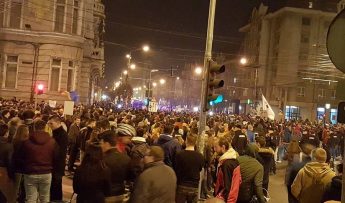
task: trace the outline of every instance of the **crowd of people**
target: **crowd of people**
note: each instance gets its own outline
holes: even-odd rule
[[[207,118],[207,126],[204,133],[198,131],[199,124],[198,115],[193,113],[160,112],[154,113],[143,110],[119,110],[107,103],[100,103],[89,106],[75,106],[73,116],[64,115],[62,106],[51,107],[42,101],[36,108],[30,103],[16,101],[0,101],[0,202],[29,202],[63,202],[62,182],[65,175],[73,179],[73,189],[78,203],[118,203],[123,202],[142,203],[192,203],[203,198],[206,202],[247,203],[264,203],[270,201],[269,188],[269,176],[276,174],[276,165],[287,161],[285,182],[288,193],[288,202],[310,203],[323,202],[331,200],[340,201],[341,196],[342,164],[336,164],[344,152],[344,126],[312,122],[305,120],[277,122],[256,116],[215,114]],[[204,145],[197,144],[201,136],[205,139]]]

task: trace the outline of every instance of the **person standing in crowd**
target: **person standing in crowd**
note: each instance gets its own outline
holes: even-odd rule
[[[317,148],[312,151],[312,161],[306,164],[298,173],[291,187],[291,191],[294,196],[300,203],[321,202],[321,199],[325,190],[326,185],[330,183],[335,174],[326,162],[327,154],[325,150],[321,148]]]
[[[339,138],[337,133],[333,131],[332,132],[331,130],[330,135],[327,146],[329,150],[330,154],[331,160],[334,162],[337,157],[339,156],[340,152],[339,153],[340,149],[339,148],[340,138]]]
[[[263,188],[266,190],[264,191],[268,191],[269,181],[269,177],[271,168],[274,163],[274,152],[272,148],[266,146],[266,139],[263,137],[259,137],[257,141],[259,147],[258,154],[260,157],[260,159],[259,160],[262,165],[264,169],[263,182]],[[275,174],[275,171],[272,172]],[[266,192],[265,193],[266,195]]]
[[[237,159],[239,163],[241,170],[242,183],[241,183],[239,191],[239,195],[237,203],[246,203],[257,200],[256,202],[261,203],[265,203],[266,201],[264,196],[263,187],[263,181],[264,167],[257,161],[256,157],[257,152],[256,145],[252,144],[247,144],[244,155],[238,157]]]
[[[81,165],[77,168],[73,178],[73,189],[77,196],[77,203],[105,203],[105,196],[110,193],[111,188],[111,184],[110,180],[111,178],[111,174],[110,170],[106,165],[103,160],[102,150],[101,147],[93,144],[91,144],[87,149],[84,160],[82,161]]]
[[[245,146],[247,145],[248,141],[246,134],[241,130],[241,125],[237,124],[234,130],[234,136],[231,143],[232,147],[241,155],[245,154],[244,153]]]
[[[14,117],[9,121],[8,125],[9,129],[8,140],[8,142],[13,143],[13,139],[16,133],[18,127],[21,123],[21,121],[19,117]]]
[[[80,149],[80,161],[82,162],[83,159],[85,154],[86,148],[86,144],[87,142],[90,138],[94,128],[95,128],[96,124],[96,122],[95,120],[90,118],[91,119],[88,119],[86,123],[86,127],[82,128],[80,131],[80,132],[77,137],[77,145]]]
[[[158,140],[157,145],[161,146],[163,148],[165,156],[164,163],[169,166],[172,167],[173,167],[176,153],[182,149],[182,147],[177,140],[173,138],[171,134],[172,132],[172,125],[168,124],[170,123],[166,123],[162,125],[163,130],[163,134],[161,134]]]
[[[100,143],[102,150],[104,154],[104,161],[106,165],[110,168],[111,174],[111,189],[110,193],[106,195],[105,203],[119,203],[124,201],[125,197],[125,181],[129,179],[130,165],[130,158],[125,154],[118,152],[116,148],[116,136],[114,131],[108,130],[99,134]]]
[[[2,118],[6,125],[10,120],[10,111],[7,109],[6,109],[2,111]]]
[[[25,141],[29,139],[29,130],[28,126],[24,125],[19,125],[13,140],[13,148],[14,150],[12,158],[12,165],[13,171],[15,174],[15,194],[19,196],[19,202],[24,201],[22,195],[25,195],[24,189],[24,185],[23,174],[24,164],[22,159],[20,159],[20,150],[23,143]]]
[[[129,154],[129,145],[131,142],[132,137],[135,137],[136,135],[136,131],[134,127],[128,124],[125,124],[121,123],[117,125],[116,132],[117,135],[116,140],[116,146],[117,150],[121,153]]]
[[[204,166],[205,162],[204,158],[201,153],[195,151],[195,147],[197,139],[196,135],[188,135],[186,139],[186,146],[185,150],[179,151],[176,155],[174,168],[176,173],[177,179],[177,186],[176,203],[185,203],[187,200],[187,203],[194,203],[197,201],[199,180],[200,180],[200,172]]]
[[[249,143],[254,143],[255,141],[255,137],[253,129],[253,127],[250,123],[248,126],[247,133],[247,135]]]
[[[342,189],[342,178],[343,168],[343,164],[341,163],[336,166],[337,168],[338,175],[332,178],[332,179],[331,183],[328,184],[326,188],[321,202],[325,202],[330,200],[334,200],[341,201]]]
[[[79,134],[80,129],[80,125],[81,121],[80,117],[76,116],[74,119],[74,121],[69,128],[68,133],[68,139],[69,145],[68,143],[69,148],[69,152],[68,167],[68,171],[73,172],[74,170],[74,164],[77,158],[78,153],[77,138]]]
[[[177,180],[175,173],[172,168],[164,164],[164,152],[162,148],[158,146],[152,146],[147,152],[144,158],[145,168],[143,172],[139,177],[134,189],[133,193],[131,194],[130,203],[175,203],[176,185]]]
[[[25,110],[22,114],[22,119],[24,120],[24,124],[28,126],[29,130],[30,135],[32,132],[33,134],[34,129],[33,128],[33,118],[35,117],[35,113],[31,110]]]
[[[214,196],[223,200],[227,203],[236,203],[238,196],[239,189],[241,181],[241,176],[239,163],[237,160],[238,154],[230,145],[229,141],[225,138],[220,138],[215,146],[215,150],[220,157],[218,161],[216,183],[214,191]]]
[[[15,202],[15,191],[14,184],[13,180],[11,176],[12,173],[11,168],[11,159],[13,151],[13,145],[9,143],[7,139],[8,133],[8,127],[5,123],[1,122],[0,123],[0,193],[6,198],[7,202],[11,202],[9,203]]]
[[[300,160],[291,162],[286,171],[285,178],[285,182],[287,187],[288,195],[288,199],[289,203],[298,203],[298,200],[292,195],[291,190],[291,186],[295,178],[300,170],[301,169],[308,163],[311,161],[311,153],[314,148],[315,150],[315,147],[313,145],[309,144],[303,144],[301,148],[302,151],[300,156]]]
[[[50,197],[52,202],[57,201],[62,201],[63,197],[62,188],[62,178],[65,174],[65,170],[66,160],[68,141],[68,137],[67,133],[63,128],[61,124],[61,120],[57,115],[53,115],[55,116],[50,117],[48,122],[48,126],[52,129],[53,133],[53,137],[55,140],[59,148],[59,153],[56,161],[54,164],[51,185],[51,193]]]
[[[53,166],[55,161],[57,157],[58,150],[57,145],[54,139],[50,137],[48,133],[44,131],[46,124],[44,121],[39,119],[34,122],[34,128],[35,130],[28,140],[24,141],[19,151],[20,157],[24,162],[23,163],[24,182],[26,195],[26,203],[36,203],[38,198],[41,203],[46,203],[50,202],[50,191],[52,178]]]

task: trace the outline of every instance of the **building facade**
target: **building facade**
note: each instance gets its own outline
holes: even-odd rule
[[[103,73],[104,59],[103,37],[105,16],[104,11],[104,6],[101,0],[1,0],[0,25],[0,97],[10,99],[14,97],[28,101],[32,101],[35,96],[36,86],[43,83],[44,89],[44,94],[37,96],[39,100],[55,100],[59,102],[68,100],[68,92],[75,91],[79,96],[79,101],[83,103],[89,103],[93,102],[95,93],[100,90],[98,85]]]
[[[341,92],[337,92],[337,85],[344,79],[344,75],[333,66],[328,56],[326,45],[327,32],[332,19],[336,16],[338,8],[342,8],[343,3],[338,0],[316,1],[292,1],[287,1],[285,7],[271,12],[269,7],[263,5],[253,10],[250,23],[239,30],[246,35],[242,52],[243,56],[248,57],[248,64],[247,68],[252,68],[251,74],[243,77],[249,77],[253,82],[257,77],[257,86],[259,94],[264,94],[278,116],[279,109],[284,111],[286,119],[296,119],[300,118],[314,120],[321,119],[323,115],[329,116],[330,120],[335,122],[336,118],[337,105],[339,101],[339,94],[344,94]],[[325,108],[326,104],[330,104],[330,108]],[[239,76],[240,81],[245,78]]]

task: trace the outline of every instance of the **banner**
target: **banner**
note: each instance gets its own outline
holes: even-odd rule
[[[64,115],[73,115],[74,106],[74,102],[72,101],[65,101],[64,104]]]
[[[263,94],[262,97],[262,110],[266,113],[268,118],[272,120],[276,119],[275,118],[275,114],[271,107],[264,96]]]

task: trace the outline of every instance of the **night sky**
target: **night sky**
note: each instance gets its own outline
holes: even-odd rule
[[[106,78],[109,83],[118,80],[120,72],[125,69],[127,62],[125,56],[131,49],[135,49],[140,47],[144,44],[149,44],[152,50],[148,53],[144,54],[139,51],[133,53],[133,61],[140,66],[147,67],[149,63],[151,68],[159,68],[182,67],[186,63],[201,63],[204,52],[208,15],[209,0],[105,0],[106,12],[105,56],[106,64]],[[237,31],[242,26],[246,25],[249,20],[252,11],[254,7],[260,4],[261,0],[217,0],[213,51],[217,53],[224,53],[228,58],[237,54],[242,42],[243,35]],[[281,0],[268,0],[264,2],[274,8],[279,6],[283,1]]]

